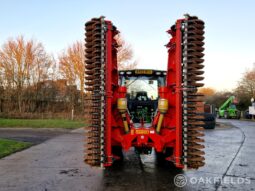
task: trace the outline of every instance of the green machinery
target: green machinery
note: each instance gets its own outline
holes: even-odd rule
[[[240,112],[236,107],[237,99],[236,101],[235,96],[230,96],[219,108],[219,110],[217,112],[217,117],[220,118],[224,118],[228,119],[231,118],[240,119]]]

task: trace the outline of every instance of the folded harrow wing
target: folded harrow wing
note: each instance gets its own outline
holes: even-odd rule
[[[117,52],[118,46],[115,40],[118,31],[111,21],[107,21],[102,17],[92,19],[85,24],[85,88],[87,96],[86,104],[86,121],[89,125],[85,129],[86,133],[85,140],[85,162],[92,166],[110,166],[116,160],[123,159],[122,151],[126,151],[134,146],[136,152],[148,154],[154,149],[158,156],[162,156],[164,160],[172,161],[177,168],[198,168],[204,165],[203,138],[203,116],[199,111],[200,102],[202,102],[202,95],[197,92],[197,88],[204,85],[199,81],[203,80],[203,58],[204,22],[196,17],[186,15],[185,18],[177,20],[168,32],[172,36],[169,42],[166,46],[168,50],[168,65],[166,70],[138,70],[118,71],[117,66]]]

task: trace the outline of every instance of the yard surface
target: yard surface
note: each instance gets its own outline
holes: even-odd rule
[[[21,127],[40,128],[57,128],[74,129],[78,128],[86,126],[84,125],[86,124],[82,121],[76,121],[61,119],[6,119],[0,118],[0,128],[5,127]]]
[[[29,143],[23,142],[11,140],[5,139],[0,139],[0,158],[2,158],[15,152],[22,150],[31,146],[33,144]]]
[[[177,190],[187,190],[191,191],[202,190],[213,190],[217,191],[224,190],[254,190],[255,186],[255,174],[254,170],[255,162],[254,160],[255,154],[254,146],[255,142],[255,123],[246,121],[234,120],[225,120],[221,119],[216,121],[221,124],[214,129],[205,129],[205,166],[197,170],[192,170],[182,171],[166,165],[162,166],[154,164],[156,161],[155,154],[138,156],[133,150],[124,153],[124,159],[123,163],[114,165],[103,170],[102,168],[92,168],[84,163],[84,132],[82,128],[73,130],[57,128],[55,129],[59,131],[69,131],[69,133],[60,135],[22,151],[4,158],[0,160],[0,191],[54,190],[58,191],[67,190],[81,190],[92,191],[96,190],[113,191],[134,191]],[[185,177],[186,185],[182,188],[177,187],[174,183],[175,177],[177,175]],[[31,128],[31,130],[40,132],[38,136],[47,129]],[[20,130],[23,128],[9,128],[11,130]],[[7,130],[8,128],[0,128],[0,130]],[[0,136],[4,133],[0,131]],[[180,180],[185,183],[183,179]]]

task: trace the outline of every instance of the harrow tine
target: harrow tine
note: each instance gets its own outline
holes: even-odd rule
[[[85,24],[85,45],[86,49],[85,51],[86,55],[85,66],[85,90],[91,93],[90,102],[86,108],[86,119],[90,124],[86,127],[85,142],[85,162],[90,165],[95,166],[100,166],[101,162],[103,159],[103,152],[102,147],[104,138],[101,124],[102,126],[101,120],[103,120],[101,112],[105,109],[101,101],[100,101],[104,91],[105,90],[99,87],[103,87],[100,82],[104,80],[99,76],[103,75],[104,69],[102,69],[103,65],[102,61],[105,59],[104,47],[105,41],[104,37],[105,33],[104,29],[104,18],[95,18]]]
[[[201,76],[204,72],[201,70],[205,67],[202,63],[204,62],[203,55],[204,47],[204,22],[200,20],[196,17],[187,16],[184,22],[183,41],[183,64],[184,62],[183,71],[184,76],[183,79],[184,88],[183,93],[184,110],[184,114],[183,118],[187,128],[183,131],[184,147],[184,165],[190,168],[198,168],[204,165],[204,152],[201,150],[205,147],[199,143],[205,142],[202,138],[200,138],[204,136],[203,129],[204,121],[204,116],[199,114],[199,103],[203,101],[202,99],[203,95],[198,93],[197,92],[197,88],[203,86],[204,84],[198,81],[205,79]]]

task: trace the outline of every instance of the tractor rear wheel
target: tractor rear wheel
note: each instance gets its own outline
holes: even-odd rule
[[[173,148],[167,147],[169,148],[167,148],[162,152],[155,152],[156,154],[156,164],[160,166],[164,165],[167,161],[166,162],[166,158],[171,156],[173,153]]]
[[[115,161],[118,162],[116,161],[121,162],[122,162],[124,158],[123,151],[122,152],[122,147],[120,146],[112,146],[112,154],[118,157],[119,158]]]

